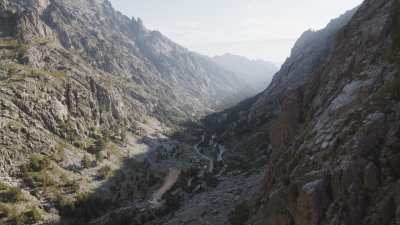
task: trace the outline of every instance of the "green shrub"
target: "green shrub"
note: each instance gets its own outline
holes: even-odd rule
[[[90,148],[93,144],[93,141],[94,140],[90,139],[79,140],[76,139],[72,141],[72,144],[76,147],[80,149],[86,149]]]
[[[102,196],[93,195],[81,194],[74,203],[70,202],[63,207],[59,204],[58,208],[62,216],[75,219],[74,224],[87,224],[91,219],[96,218],[102,215],[111,208],[116,207],[116,204],[110,200],[101,198]]]
[[[38,172],[27,172],[23,174],[23,179],[26,184],[32,187],[48,187],[54,185],[55,183],[54,179],[51,177],[47,171],[42,171]]]
[[[109,142],[109,139],[106,137],[102,137],[104,138],[100,138],[94,142],[91,146],[87,148],[87,151],[92,154],[94,154],[96,155],[105,150]]]
[[[21,64],[22,63],[22,59],[27,53],[30,47],[29,45],[23,44],[18,44],[17,46],[17,50],[18,56],[17,54],[18,62],[19,60]]]
[[[112,175],[112,171],[110,167],[108,166],[103,166],[103,167],[99,169],[98,174],[98,178],[101,179],[106,179],[108,178]]]
[[[51,165],[51,162],[47,157],[35,154],[31,156],[29,163],[21,167],[21,171],[24,173],[31,172],[41,172],[41,171],[49,169]]]
[[[74,180],[71,180],[64,174],[60,177],[62,185],[67,188],[68,188],[73,192],[75,193],[79,191],[80,187],[80,186],[78,182]]]
[[[88,155],[85,154],[81,162],[82,166],[82,168],[87,169],[91,168],[93,164],[93,163]]]
[[[18,44],[17,40],[13,39],[0,39],[0,47],[14,47],[14,48],[18,46]]]
[[[54,72],[50,72],[49,74],[54,77],[58,78],[63,79],[67,77],[67,74],[63,71],[52,71]]]
[[[55,206],[59,209],[67,209],[72,210],[74,208],[74,204],[72,200],[65,197],[59,192],[57,192],[55,198]]]
[[[8,185],[0,181],[0,191],[5,190],[6,190],[10,187]]]
[[[26,224],[33,224],[37,223],[42,220],[42,216],[38,209],[36,207],[32,207],[30,210],[24,213],[24,219],[23,219]]]
[[[7,191],[0,192],[0,200],[1,202],[14,203],[19,202],[24,200],[24,197],[21,189],[17,187],[11,187],[6,190]]]
[[[32,155],[29,162],[21,167],[22,177],[22,178],[26,184],[32,187],[47,187],[55,184],[54,180],[53,179],[48,172],[51,168],[51,161],[45,156],[34,154],[36,155]]]
[[[15,208],[9,206],[3,203],[0,203],[0,218],[7,218],[12,216],[16,214],[15,209]]]

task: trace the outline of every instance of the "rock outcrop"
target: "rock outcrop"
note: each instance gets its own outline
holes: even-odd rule
[[[183,121],[198,117],[214,110],[228,100],[232,102],[240,99],[246,86],[236,75],[225,70],[208,58],[192,52],[174,43],[159,32],[147,30],[140,19],[129,18],[114,10],[108,0],[0,0],[0,176],[7,185],[22,187],[28,193],[30,201],[2,206],[0,212],[7,219],[17,219],[3,211],[11,207],[21,214],[32,205],[39,207],[46,220],[52,221],[69,210],[72,202],[104,185],[104,179],[124,164],[128,155],[138,154],[134,148],[128,148],[127,138],[144,138],[143,127],[155,126],[159,137],[180,126]],[[157,185],[157,172],[153,173],[142,163],[133,176],[133,181],[123,182],[128,190],[122,191],[132,199],[143,198],[151,191],[150,185]],[[106,186],[100,196],[121,204],[129,198],[122,194],[110,197],[110,185]],[[100,205],[115,206],[108,202]],[[47,166],[37,166],[38,162]],[[158,120],[157,124],[148,121]],[[72,186],[79,190],[71,191]],[[78,186],[79,182],[88,184]]]
[[[225,71],[205,57],[193,53],[172,42],[158,32],[147,30],[140,19],[129,19],[113,9],[109,1],[67,1],[27,0],[10,1],[2,0],[1,4],[2,32],[2,79],[1,86],[2,100],[3,147],[14,149],[16,145],[30,152],[29,144],[39,151],[45,146],[52,146],[52,136],[64,139],[71,135],[83,139],[91,135],[90,129],[111,129],[111,127],[128,127],[142,115],[154,116],[165,121],[181,121],[209,111],[223,103],[225,99],[236,95],[239,98],[242,87],[235,75]],[[19,125],[13,131],[18,131],[23,128],[32,135],[35,142],[26,141],[26,137],[6,129],[12,122]]]
[[[271,151],[267,163],[264,187],[253,207],[252,216],[246,224],[268,225],[293,224],[304,225],[333,224],[397,224],[399,208],[397,193],[399,178],[398,174],[399,142],[399,44],[399,1],[377,0],[366,0],[360,7],[334,21],[323,31],[304,33],[293,49],[292,54],[267,90],[258,96],[222,113],[209,117],[206,122],[218,123],[209,132],[219,135],[218,139],[227,141],[240,139],[237,143],[248,142],[247,151],[271,144]]]
[[[283,110],[281,104],[284,99],[299,98],[299,93],[296,89],[301,88],[313,73],[319,69],[321,65],[325,62],[332,51],[336,32],[342,28],[352,17],[356,9],[353,9],[336,19],[331,21],[325,28],[319,31],[307,31],[303,33],[293,48],[290,56],[282,66],[266,90],[254,97],[250,98],[227,110],[208,116],[204,119],[205,126],[209,134],[217,134],[218,142],[224,143],[234,150],[227,154],[234,164],[246,165],[247,161],[258,162],[251,164],[261,167],[265,164],[265,160],[269,158],[271,149],[270,130],[274,120]],[[289,114],[294,113],[289,110]]]

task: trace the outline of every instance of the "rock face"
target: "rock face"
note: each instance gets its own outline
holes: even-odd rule
[[[339,224],[397,224],[399,220],[398,184],[399,180],[398,165],[400,136],[399,135],[399,89],[399,20],[400,10],[398,1],[382,0],[366,0],[360,7],[335,20],[322,31],[304,33],[293,49],[292,55],[274,78],[272,84],[265,92],[226,111],[209,117],[204,122],[217,124],[208,131],[219,135],[217,139],[230,141],[239,139],[238,143],[248,142],[247,152],[269,144],[272,148],[270,156],[267,161],[264,188],[253,208],[252,218],[248,220],[247,224],[267,225],[294,224],[298,225]]]
[[[130,19],[113,10],[109,2],[102,0],[0,0],[0,223],[21,224],[158,224],[194,224],[212,222],[216,224],[290,225],[309,225],[398,224],[400,220],[400,72],[400,3],[396,0],[367,0],[359,7],[334,20],[323,31],[305,31],[293,49],[291,55],[265,91],[232,108],[204,119],[205,129],[173,133],[183,140],[188,139],[190,145],[168,139],[169,128],[186,119],[200,115],[223,103],[225,98],[238,95],[243,87],[235,76],[216,65],[209,59],[191,52],[175,44],[157,32],[147,30],[140,19]],[[259,192],[259,172],[265,169],[265,175]],[[168,179],[167,171],[181,171],[172,179]],[[255,202],[249,196],[258,191]]]
[[[302,86],[314,71],[318,70],[322,63],[326,61],[329,55],[333,50],[334,34],[346,24],[351,18],[355,11],[355,9],[346,13],[340,17],[330,22],[325,29],[318,31],[306,31],[298,40],[292,50],[291,55],[282,66],[266,90],[254,97],[248,99],[240,103],[236,106],[228,109],[220,113],[212,114],[204,119],[206,129],[211,133],[218,135],[218,141],[227,144],[234,150],[228,153],[228,158],[232,158],[235,164],[246,164],[247,161],[255,162],[260,161],[260,162],[253,164],[259,167],[264,165],[266,160],[270,155],[270,130],[274,120],[282,110],[280,104],[285,99],[296,102],[303,95],[296,89]],[[288,105],[287,118],[297,109]]]
[[[147,30],[140,19],[129,18],[114,10],[108,0],[0,0],[0,171],[1,181],[13,186],[18,186],[29,192],[29,201],[0,207],[0,222],[16,223],[17,219],[3,211],[11,207],[21,215],[33,205],[39,207],[46,220],[53,221],[60,215],[68,218],[73,200],[82,199],[83,195],[98,188],[103,192],[97,196],[110,198],[94,206],[118,206],[128,200],[144,199],[153,186],[158,185],[157,173],[152,173],[145,163],[131,163],[115,182],[114,186],[121,186],[118,194],[109,195],[115,187],[104,181],[111,172],[121,167],[129,156],[144,157],[136,151],[153,147],[149,143],[159,143],[164,136],[183,121],[203,115],[226,103],[227,99],[231,102],[242,98],[242,92],[247,86],[234,74],[223,69],[208,58],[189,51],[171,41],[158,32]],[[95,208],[82,203],[82,208]],[[129,146],[131,142],[140,147]],[[145,141],[131,141],[141,138]],[[129,169],[136,172],[129,175]]]
[[[251,60],[245,57],[231,54],[223,54],[225,55],[217,56],[213,57],[213,60],[218,64],[230,71],[236,73],[240,77],[241,77],[249,83],[254,90],[253,95],[257,94],[265,89],[270,83],[274,75],[279,69],[272,63],[267,61],[261,60]]]
[[[1,149],[9,149],[9,156],[22,153],[13,150],[17,146],[24,151],[32,148],[39,152],[45,146],[52,146],[54,137],[83,139],[88,137],[95,128],[111,130],[129,128],[134,121],[145,115],[155,116],[164,121],[181,121],[211,110],[233,96],[240,97],[240,92],[244,87],[235,75],[225,71],[207,58],[188,51],[169,40],[158,32],[147,30],[140,19],[129,19],[113,9],[108,1],[68,1],[26,0],[10,1],[2,0],[1,5],[2,61],[1,104],[3,141]],[[1,167],[8,167],[2,160]]]

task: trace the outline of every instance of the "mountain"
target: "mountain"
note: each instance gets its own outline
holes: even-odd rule
[[[234,107],[223,112],[209,116],[205,121],[208,133],[232,151],[224,153],[226,158],[230,157],[231,164],[245,165],[246,171],[257,165],[266,167],[264,177],[258,196],[243,201],[233,212],[246,212],[237,216],[233,214],[235,224],[291,224],[306,225],[329,224],[396,224],[399,220],[398,214],[400,205],[398,200],[399,178],[399,148],[400,144],[399,103],[399,5],[398,1],[384,0],[367,0],[357,9],[349,12],[332,22],[322,31],[306,31],[297,42],[290,56],[265,92]]]
[[[185,122],[210,112],[229,100],[242,98],[241,90],[247,89],[245,83],[234,74],[223,69],[208,58],[192,52],[174,43],[159,32],[147,30],[140,19],[129,18],[114,10],[108,0],[0,0],[0,127],[0,171],[1,175],[0,206],[0,223],[21,224],[62,220],[61,223],[71,224],[85,223],[99,214],[92,206],[85,207],[77,200],[94,199],[104,204],[93,204],[99,207],[116,207],[130,199],[141,199],[161,182],[159,178],[166,169],[159,169],[153,173],[141,160],[144,153],[157,147],[171,133]],[[125,185],[126,189],[120,187],[117,194],[108,194],[116,188],[105,179],[115,172],[117,176],[132,176],[115,185]],[[90,208],[94,213],[82,213],[88,217],[78,216],[78,211],[70,212],[75,206],[84,212]],[[101,189],[97,199],[90,194]],[[133,156],[141,159],[127,163]],[[128,163],[128,168],[121,170]]]
[[[356,10],[354,9],[336,19],[331,21],[324,29],[317,31],[313,31],[309,30],[304,32],[297,41],[292,49],[291,54],[274,77],[271,83],[266,90],[259,94],[240,103],[236,106],[221,112],[209,115],[204,119],[206,128],[210,134],[217,134],[219,141],[228,144],[232,150],[232,158],[235,159],[233,163],[240,164],[251,160],[260,161],[257,165],[264,165],[266,157],[270,154],[270,130],[273,122],[281,112],[281,107],[280,102],[292,92],[304,84],[315,71],[327,60],[329,55],[334,49],[335,34],[346,25],[352,17]],[[264,154],[264,158],[259,156]]]
[[[273,63],[262,60],[251,60],[245,57],[231,54],[223,54],[225,55],[217,56],[213,57],[213,60],[219,65],[223,67],[227,70],[232,72],[236,74],[241,78],[246,81],[254,88],[257,93],[262,91],[268,86],[271,81],[273,76],[278,70],[278,69]]]
[[[229,72],[208,58],[186,50],[157,32],[147,30],[140,19],[130,19],[115,11],[107,0],[0,0],[0,224],[147,225],[195,225],[202,224],[225,225],[285,225],[289,224],[308,225],[398,224],[400,207],[399,193],[400,163],[400,3],[396,0],[365,0],[362,5],[333,20],[322,30],[304,32],[294,46],[289,57],[266,90],[223,111],[206,115],[232,97],[242,98],[246,85],[235,73]]]

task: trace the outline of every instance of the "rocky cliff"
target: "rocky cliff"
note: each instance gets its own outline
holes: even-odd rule
[[[348,13],[332,23],[324,30],[317,32],[307,31],[293,47],[292,55],[275,77],[267,91],[223,113],[211,116],[206,121],[218,124],[209,131],[220,135],[220,140],[241,140],[233,143],[247,143],[245,153],[264,145],[263,152],[267,155],[265,180],[262,191],[242,222],[247,220],[246,224],[283,224],[313,225],[324,224],[399,224],[399,146],[400,142],[399,105],[399,2],[387,0],[366,0],[357,10]]]
[[[321,65],[327,60],[328,56],[334,49],[333,45],[336,33],[345,25],[349,22],[356,9],[354,9],[331,21],[324,29],[317,31],[313,31],[309,30],[303,33],[296,43],[291,52],[291,54],[274,77],[267,89],[256,96],[248,99],[231,108],[221,112],[207,116],[204,121],[208,133],[217,135],[218,141],[229,145],[233,150],[227,154],[232,154],[232,163],[244,166],[249,160],[259,167],[265,164],[265,160],[270,156],[271,151],[270,130],[272,123],[281,111],[280,101],[305,83],[314,71],[318,70]]]
[[[400,168],[400,79],[399,74],[400,54],[400,3],[396,0],[367,0],[359,7],[334,20],[323,30],[305,32],[296,43],[290,56],[264,92],[222,112],[205,117],[202,128],[190,123],[181,133],[170,128],[189,118],[201,115],[222,103],[226,97],[239,96],[243,87],[235,76],[216,65],[209,59],[190,52],[169,40],[158,32],[147,30],[140,19],[130,19],[113,10],[109,2],[102,0],[1,0],[0,5],[0,172],[0,224],[132,224],[137,225],[176,224],[289,225],[346,224],[385,225],[398,224],[400,220],[399,180]]]
[[[246,86],[233,74],[220,67],[207,58],[192,52],[174,43],[160,33],[146,29],[140,19],[129,18],[114,10],[107,0],[0,0],[0,7],[0,163],[1,183],[0,198],[2,203],[0,208],[1,222],[24,223],[33,220],[32,215],[44,215],[43,221],[55,221],[59,215],[71,208],[71,203],[103,185],[107,177],[123,165],[127,157],[141,154],[157,139],[168,133],[181,122],[208,113],[229,99],[241,98],[241,92]],[[142,198],[151,190],[150,186],[159,184],[154,174],[141,163],[134,163],[133,169],[139,171],[131,176],[134,183],[126,183],[126,189],[121,188],[119,196],[112,195],[114,203],[127,200],[127,193],[131,199]],[[14,196],[16,190],[27,201],[20,201],[6,196]],[[146,136],[152,136],[151,141],[138,141]],[[109,191],[110,185],[102,189]]]

